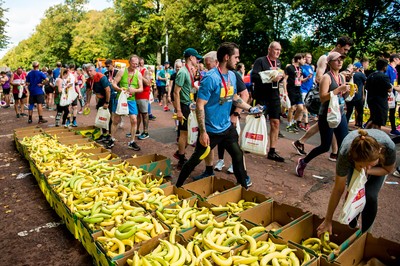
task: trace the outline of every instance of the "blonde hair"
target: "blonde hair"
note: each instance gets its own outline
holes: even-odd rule
[[[374,161],[378,159],[381,161],[383,158],[383,149],[384,149],[382,145],[378,143],[376,139],[368,135],[367,131],[360,129],[358,131],[359,135],[353,140],[349,152],[349,159],[355,162],[370,162]]]

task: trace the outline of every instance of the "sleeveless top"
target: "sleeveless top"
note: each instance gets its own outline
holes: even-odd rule
[[[319,112],[319,115],[327,116],[328,108],[330,100],[327,101],[321,104]],[[330,92],[337,88],[339,85],[333,77],[330,71],[326,73],[330,76],[331,82],[328,92]],[[342,95],[340,94],[338,95],[339,101],[341,114],[345,113],[344,112],[344,99]],[[341,84],[345,84],[345,82],[344,78],[340,75],[339,76],[341,80]]]
[[[135,73],[133,77],[129,77],[128,72],[128,68],[125,68],[125,69],[120,81],[120,87],[128,89],[128,88],[132,87],[137,89],[139,87],[138,72],[140,71],[136,70],[135,69]],[[127,101],[128,100],[135,100],[135,94],[132,94],[132,96],[128,97]]]

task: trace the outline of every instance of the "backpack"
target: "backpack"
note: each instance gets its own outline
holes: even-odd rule
[[[318,114],[321,104],[318,85],[314,83],[312,88],[307,94],[304,101],[304,105],[305,105],[309,113],[314,114]]]

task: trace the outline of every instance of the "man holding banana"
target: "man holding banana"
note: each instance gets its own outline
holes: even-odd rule
[[[220,45],[217,52],[217,58],[219,63],[219,67],[215,67],[204,76],[201,82],[196,103],[196,115],[199,126],[199,136],[194,152],[188,161],[184,164],[179,176],[176,186],[181,187],[187,178],[194,169],[208,153],[212,149],[217,145],[223,145],[232,158],[233,168],[237,182],[247,189],[252,183],[244,167],[243,154],[238,142],[238,135],[236,129],[230,121],[230,111],[232,104],[251,113],[261,113],[260,109],[256,107],[252,107],[246,103],[237,95],[236,82],[236,77],[233,71],[239,61],[239,47],[234,43],[227,42]]]

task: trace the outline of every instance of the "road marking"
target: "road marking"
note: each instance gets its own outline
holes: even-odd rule
[[[30,233],[35,232],[40,232],[41,229],[48,228],[52,228],[57,227],[63,223],[61,222],[52,222],[48,223],[44,224],[46,225],[41,226],[31,229],[28,232],[27,230],[19,232],[18,235],[22,237],[26,236]]]
[[[9,167],[10,165],[10,163],[8,163],[4,165],[0,165],[0,168],[5,167]]]
[[[326,177],[316,175],[312,175],[314,178],[323,179]]]

